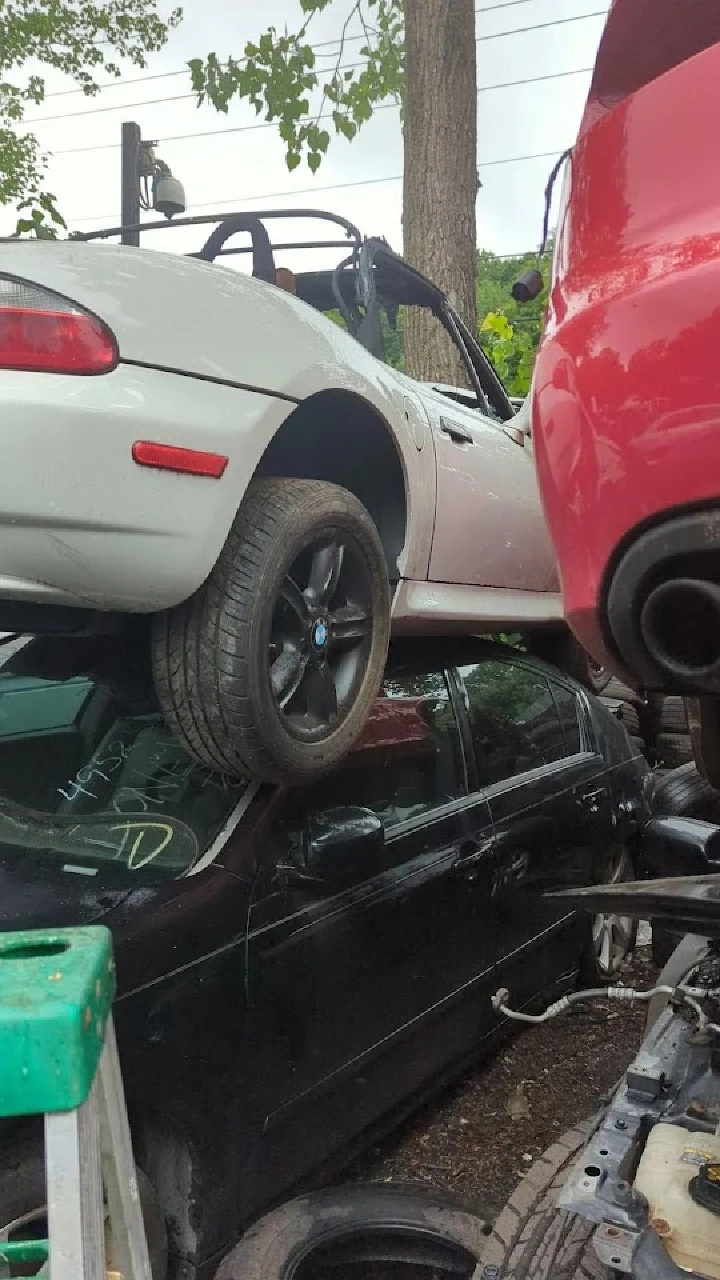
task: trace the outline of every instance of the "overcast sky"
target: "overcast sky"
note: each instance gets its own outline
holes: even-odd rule
[[[186,0],[184,20],[161,53],[151,57],[146,73],[130,67],[125,77],[89,101],[61,76],[48,76],[48,100],[27,114],[43,147],[53,154],[47,180],[71,229],[84,230],[120,222],[120,129],[123,119],[136,119],[145,138],[158,139],[158,152],[185,186],[189,213],[313,204],[350,217],[365,233],[385,235],[394,247],[401,248],[401,133],[397,108],[381,109],[352,142],[333,138],[329,153],[314,178],[304,164],[290,176],[285,165],[283,147],[274,127],[258,128],[253,108],[233,103],[226,117],[207,107],[198,109],[191,94],[186,60],[211,52],[241,56],[245,44],[269,24],[297,29],[299,0],[266,0],[262,6],[243,0]],[[535,246],[541,233],[543,188],[555,155],[574,141],[604,17],[562,22],[607,9],[608,0],[512,0],[476,0],[478,52],[478,163],[483,184],[478,199],[478,245],[506,255]],[[312,23],[312,37],[321,65],[334,66],[340,29],[352,0],[336,0]],[[144,236],[143,244],[180,251],[200,247],[198,232],[179,231]],[[0,210],[0,235],[13,230],[14,218]],[[489,87],[540,76],[559,77],[519,86]],[[350,42],[343,62],[351,62],[360,42]],[[507,34],[517,28],[554,23],[541,29]]]

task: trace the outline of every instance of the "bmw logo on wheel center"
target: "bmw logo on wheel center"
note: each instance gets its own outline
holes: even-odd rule
[[[312,632],[312,639],[314,647],[318,650],[324,649],[327,643],[328,637],[328,625],[324,620],[320,619],[315,622]]]

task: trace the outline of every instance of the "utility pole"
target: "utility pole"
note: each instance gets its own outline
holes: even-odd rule
[[[135,226],[140,222],[140,205],[141,129],[137,123],[131,121],[122,123],[121,146],[121,224],[123,228]],[[140,242],[140,234],[138,230],[123,230],[121,234],[121,244],[138,247]]]

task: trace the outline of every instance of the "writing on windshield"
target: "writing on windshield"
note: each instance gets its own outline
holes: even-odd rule
[[[44,855],[67,869],[92,874],[104,868],[128,874],[128,881],[144,871],[173,877],[187,873],[205,856],[244,794],[247,784],[226,778],[191,759],[174,740],[151,692],[139,682],[135,687],[120,659],[117,670],[94,676],[79,673],[62,678],[33,671],[32,640],[22,652],[23,670],[14,673],[12,658],[0,674],[0,858]]]

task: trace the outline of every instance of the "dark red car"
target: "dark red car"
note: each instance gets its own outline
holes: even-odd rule
[[[598,659],[637,685],[703,697],[703,713],[717,726],[720,688],[720,379],[716,366],[720,347],[720,5],[712,0],[614,0],[600,46],[580,132],[566,169],[545,335],[537,361],[533,391],[533,434],[545,510],[559,561],[566,614],[580,642]]]

